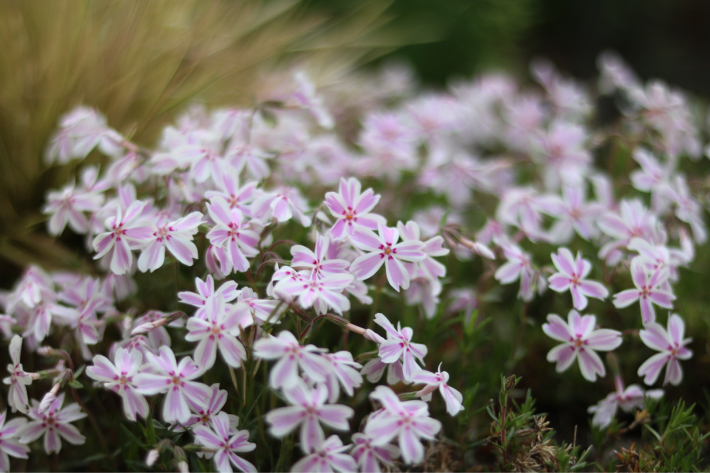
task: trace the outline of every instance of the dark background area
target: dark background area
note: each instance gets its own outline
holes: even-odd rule
[[[393,58],[402,58],[411,63],[426,85],[444,85],[451,76],[466,76],[492,68],[502,68],[526,76],[529,59],[540,56],[549,58],[562,70],[579,79],[590,79],[596,75],[596,59],[600,52],[610,48],[620,54],[642,79],[658,78],[698,94],[710,97],[710,2],[703,0],[597,0],[593,1],[565,0],[394,0],[389,10],[393,17],[391,27],[400,30],[412,40],[431,34],[439,37],[439,41],[406,46],[385,56],[376,62]],[[328,1],[331,9],[345,3]]]

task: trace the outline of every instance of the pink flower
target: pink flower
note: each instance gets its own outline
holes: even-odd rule
[[[438,388],[445,402],[449,415],[455,416],[461,411],[465,409],[462,404],[463,398],[461,393],[447,384],[449,379],[449,373],[441,371],[441,363],[436,374],[425,370],[419,371],[412,376],[412,381],[417,384],[428,384],[424,388],[417,392],[417,396],[421,397],[425,401],[430,401],[432,392]]]
[[[147,245],[143,250],[138,260],[138,268],[144,273],[149,269],[153,272],[164,264],[165,250],[166,246],[175,258],[184,265],[192,266],[193,262],[198,256],[197,248],[192,240],[197,231],[198,226],[202,223],[202,212],[193,212],[187,216],[170,223],[157,227],[150,238],[146,239]]]
[[[346,431],[350,428],[347,419],[353,416],[354,412],[350,407],[339,405],[325,405],[328,394],[327,388],[322,384],[318,384],[314,390],[310,388],[300,379],[293,387],[284,389],[283,394],[290,406],[275,409],[266,414],[266,420],[270,425],[270,433],[276,437],[283,437],[300,425],[300,444],[304,453],[310,453],[324,441],[324,435],[321,422],[333,429]]]
[[[398,322],[397,330],[382,313],[375,314],[374,322],[383,327],[387,333],[387,339],[380,343],[379,350],[379,355],[383,363],[395,363],[401,359],[403,362],[403,373],[406,381],[411,382],[413,375],[421,369],[416,362],[417,358],[421,363],[426,355],[428,350],[426,345],[412,342],[413,330],[407,326],[403,330]]]
[[[189,427],[197,424],[208,427],[211,422],[220,412],[224,406],[227,400],[227,390],[219,390],[219,383],[214,383],[210,388],[212,395],[206,402],[197,402],[192,404],[191,407],[194,413],[183,425]],[[233,434],[239,421],[238,417],[231,414],[227,414],[229,419],[230,428]],[[180,426],[176,426],[175,430],[180,429]]]
[[[265,193],[254,201],[251,207],[254,218],[266,222],[274,218],[279,222],[284,222],[289,220],[295,215],[301,225],[305,227],[310,227],[311,223],[311,219],[303,214],[308,210],[307,202],[296,188],[292,187],[283,187],[272,193]]]
[[[575,259],[567,248],[560,248],[557,255],[553,253],[551,256],[554,264],[558,271],[549,278],[549,287],[556,292],[563,292],[569,289],[572,295],[574,308],[581,311],[587,307],[587,296],[603,300],[609,295],[608,290],[599,282],[587,280],[586,278],[591,270],[591,265],[587,260],[583,260],[579,251]]]
[[[61,449],[61,438],[75,445],[83,445],[86,439],[71,422],[84,418],[86,414],[81,411],[80,407],[76,402],[61,409],[65,396],[62,392],[51,404],[47,412],[39,413],[39,402],[32,399],[32,407],[28,415],[32,420],[19,429],[17,433],[20,443],[26,444],[35,440],[44,434],[44,447],[47,454],[54,452],[58,454]]]
[[[11,357],[12,363],[7,365],[7,369],[10,373],[10,377],[5,378],[3,382],[10,385],[8,396],[8,404],[11,408],[13,413],[18,410],[25,413],[29,412],[29,403],[26,386],[31,384],[32,380],[29,374],[24,371],[20,359],[22,344],[22,338],[16,334],[10,342],[9,351]]]
[[[116,274],[126,274],[130,269],[133,261],[131,250],[140,246],[151,237],[153,232],[151,227],[139,219],[146,204],[140,201],[134,201],[127,209],[124,216],[120,206],[117,210],[117,216],[106,219],[105,226],[111,231],[102,233],[95,237],[92,244],[97,253],[94,259],[100,258],[113,249],[110,267],[112,272]]]
[[[230,272],[232,267],[237,271],[244,272],[250,268],[246,256],[253,257],[259,253],[255,247],[259,240],[259,235],[248,228],[240,210],[230,207],[222,197],[215,197],[207,207],[211,217],[216,223],[215,227],[207,234],[208,239],[216,248],[225,248],[230,269],[226,272]]]
[[[646,397],[657,399],[663,396],[663,390],[652,390],[644,393],[640,386],[633,384],[624,389],[623,382],[619,376],[616,376],[615,381],[616,387],[616,391],[611,393],[597,404],[588,408],[588,412],[594,415],[592,423],[602,429],[607,427],[615,416],[619,406],[626,412],[631,412],[635,409],[644,407],[644,402]]]
[[[185,335],[185,340],[192,342],[199,341],[194,354],[195,362],[199,365],[203,372],[211,368],[215,363],[217,351],[221,353],[223,359],[230,366],[236,368],[240,367],[243,360],[247,359],[246,351],[242,343],[237,339],[236,334],[240,334],[240,327],[245,328],[253,324],[253,320],[247,306],[241,303],[227,306],[220,295],[211,298],[207,306],[207,320],[196,317],[189,318],[186,325],[189,333]]]
[[[113,391],[121,396],[125,415],[130,420],[135,421],[138,415],[145,418],[148,414],[149,408],[144,396],[138,393],[137,386],[134,378],[138,373],[142,365],[143,356],[139,350],[130,351],[118,347],[114,356],[115,364],[105,357],[101,355],[94,356],[93,361],[94,365],[87,367],[86,372],[89,377],[102,383],[104,387]]]
[[[313,306],[318,314],[324,314],[330,306],[336,313],[340,314],[350,309],[350,301],[342,293],[355,277],[348,273],[342,274],[330,274],[319,279],[301,280],[293,278],[285,278],[279,281],[274,287],[274,294],[288,302],[298,296],[298,304],[305,309]]]
[[[442,247],[444,237],[438,236],[434,236],[425,242],[422,251],[426,254],[425,258],[417,263],[407,263],[404,267],[410,267],[410,276],[414,277],[416,273],[415,268],[419,268],[424,275],[432,279],[443,278],[446,274],[446,266],[432,258],[449,254],[450,250]],[[413,221],[408,221],[406,225],[399,221],[397,227],[403,242],[412,241],[420,242],[420,229],[418,224]]]
[[[682,318],[676,314],[670,314],[667,324],[667,330],[655,322],[649,322],[645,324],[645,329],[640,331],[640,336],[645,345],[660,352],[650,358],[642,364],[638,371],[638,376],[644,376],[644,382],[648,385],[654,384],[664,366],[667,366],[663,385],[670,383],[677,386],[681,382],[683,374],[679,360],[685,360],[692,357],[692,351],[686,347],[693,340],[689,338],[683,339],[685,327]]]
[[[27,423],[27,419],[23,417],[19,417],[11,420],[5,424],[7,411],[3,411],[0,415],[0,471],[6,472],[10,472],[10,461],[8,456],[19,458],[27,459],[30,449],[27,445],[22,443],[18,438],[21,430]]]
[[[326,376],[326,384],[329,394],[328,403],[335,403],[339,397],[341,384],[348,396],[354,396],[354,389],[362,385],[363,381],[363,376],[356,370],[362,368],[362,365],[353,361],[352,354],[348,351],[344,350],[333,354],[326,353],[321,356],[331,363],[331,370]]]
[[[568,322],[563,321],[557,314],[549,314],[547,318],[548,322],[542,326],[544,332],[550,337],[564,343],[552,349],[547,356],[547,360],[551,362],[557,362],[556,372],[562,372],[569,368],[575,360],[579,358],[579,365],[583,376],[590,381],[595,381],[598,373],[602,378],[605,374],[605,368],[602,361],[595,351],[610,351],[618,347],[622,342],[620,332],[608,329],[593,330],[597,319],[592,315],[582,316],[574,309],[569,312]]]
[[[238,177],[226,172],[220,182],[218,182],[219,191],[212,190],[205,192],[205,198],[212,200],[217,197],[223,198],[228,204],[230,209],[238,209],[246,216],[251,217],[251,207],[247,204],[253,200],[255,196],[257,184],[255,181],[249,182],[240,187]]]
[[[165,346],[161,346],[158,357],[149,352],[145,353],[147,366],[154,372],[149,372],[145,368],[138,374],[134,376],[134,382],[138,393],[148,395],[166,393],[163,410],[163,417],[166,422],[174,422],[185,423],[190,417],[190,411],[188,403],[205,402],[211,397],[211,391],[208,386],[191,380],[201,375],[204,371],[189,357],[182,358],[178,366],[173,351]]]
[[[434,440],[435,436],[441,429],[441,422],[429,417],[428,406],[424,401],[411,401],[401,402],[393,391],[385,386],[379,386],[369,396],[373,399],[379,401],[383,406],[382,410],[375,413],[368,420],[363,433],[372,439],[372,444],[378,446],[386,445],[397,436],[403,460],[407,464],[416,464],[422,462],[424,455],[424,449],[420,439]]]
[[[234,300],[239,296],[240,292],[237,288],[237,284],[233,281],[225,281],[215,292],[214,281],[211,275],[208,275],[205,281],[195,277],[195,284],[198,292],[196,293],[185,291],[177,293],[181,303],[198,307],[195,316],[206,321],[207,317],[206,306],[211,299],[217,296],[221,296],[226,303]]]
[[[305,456],[293,465],[291,471],[296,472],[331,473],[335,470],[344,473],[349,473],[357,470],[357,466],[353,457],[343,452],[350,448],[350,445],[343,446],[341,439],[334,435],[318,444],[314,449],[313,453]]]
[[[375,195],[372,189],[368,189],[361,194],[361,183],[355,178],[345,179],[341,177],[339,193],[329,192],[325,194],[325,202],[331,213],[337,220],[330,232],[330,236],[336,241],[352,235],[357,228],[377,229],[379,223],[384,223],[384,218],[370,212],[380,200],[380,195]]]
[[[352,264],[350,269],[357,279],[362,280],[367,279],[376,273],[384,263],[386,268],[387,278],[392,287],[398,292],[400,288],[409,289],[410,275],[402,262],[417,262],[425,259],[427,254],[423,251],[425,244],[419,241],[404,241],[398,244],[399,232],[396,228],[389,228],[380,223],[378,227],[379,236],[367,228],[358,228],[354,230],[352,237],[353,244],[363,250],[369,252],[357,258]]]
[[[618,308],[626,307],[638,300],[640,301],[643,324],[655,321],[655,310],[652,303],[668,309],[672,308],[675,297],[672,293],[662,289],[662,287],[666,282],[670,274],[668,267],[658,269],[651,273],[646,268],[643,260],[639,258],[633,258],[631,265],[631,274],[636,289],[631,289],[620,292],[614,295],[614,306]]]
[[[260,299],[256,293],[249,287],[245,287],[239,292],[238,301],[247,305],[256,323],[261,324],[267,321],[272,324],[278,324],[280,314],[275,312],[279,305],[279,301],[270,299]]]
[[[301,245],[295,245],[291,247],[290,251],[293,256],[292,266],[310,271],[312,280],[322,278],[328,275],[341,275],[347,272],[351,262],[341,259],[328,259],[326,260],[330,243],[330,239],[319,234],[316,238],[315,252]]]
[[[356,433],[351,436],[355,446],[352,451],[351,454],[357,463],[361,471],[368,472],[380,473],[381,469],[379,463],[381,462],[389,466],[392,466],[394,459],[398,458],[400,454],[400,449],[396,446],[391,444],[377,445],[373,445],[373,439],[361,433]]]
[[[540,206],[542,211],[557,218],[549,233],[553,240],[562,243],[570,242],[575,231],[584,239],[589,240],[596,237],[599,232],[594,222],[605,212],[606,208],[603,204],[585,202],[585,187],[583,185],[578,187],[563,186],[563,198],[553,196],[542,198]]]
[[[83,212],[94,212],[99,210],[104,201],[104,196],[97,192],[88,192],[80,190],[76,190],[73,183],[60,191],[48,193],[47,200],[48,204],[43,208],[43,213],[51,215],[48,224],[48,230],[51,235],[57,236],[61,234],[68,223],[74,232],[81,234],[86,233],[89,228],[89,223]]]
[[[249,263],[245,256],[254,256],[259,253],[255,247],[259,241],[259,235],[248,228],[239,209],[230,209],[225,200],[220,197],[215,197],[207,207],[211,217],[217,224],[207,235],[211,243],[217,247],[226,249],[228,260],[231,266],[238,271],[243,272],[249,269]]]
[[[198,425],[193,428],[193,433],[195,436],[195,443],[202,445],[211,450],[216,450],[213,457],[217,471],[224,472],[233,472],[232,465],[234,465],[238,470],[251,473],[257,471],[256,467],[251,463],[239,457],[236,453],[253,451],[257,446],[253,443],[248,442],[249,434],[248,430],[242,430],[233,435],[230,426],[230,419],[227,413],[221,411],[217,416],[213,417],[211,423],[211,428],[204,425]]]
[[[309,378],[315,382],[325,382],[326,376],[330,369],[330,363],[319,354],[322,350],[313,345],[301,346],[293,334],[287,331],[281,331],[277,337],[270,335],[266,338],[258,339],[254,344],[254,356],[268,360],[279,360],[272,368],[270,374],[270,385],[273,389],[284,388],[291,388],[299,383],[298,368],[308,373]]]
[[[532,267],[532,261],[529,254],[516,245],[505,242],[502,246],[507,262],[500,266],[496,271],[494,275],[495,279],[499,280],[501,284],[509,284],[520,279],[520,288],[518,296],[526,301],[531,301],[535,294],[533,284],[535,273]]]

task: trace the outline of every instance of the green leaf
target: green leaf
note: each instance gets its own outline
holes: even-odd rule
[[[79,368],[79,369],[74,372],[74,377],[77,378],[82,374],[86,366],[87,365],[84,365]]]
[[[120,424],[122,429],[132,442],[144,449],[149,449],[149,446],[146,445],[131,432],[124,424]]]
[[[80,382],[76,380],[73,380],[68,383],[72,388],[79,389],[83,388],[83,386]]]
[[[659,442],[661,439],[661,435],[654,429],[648,425],[644,423],[644,427],[652,433],[657,439]]]

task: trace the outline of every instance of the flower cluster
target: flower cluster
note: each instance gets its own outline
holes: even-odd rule
[[[140,146],[110,127],[99,112],[82,106],[63,117],[48,149],[46,162],[63,164],[98,154],[103,167],[83,166],[77,180],[46,196],[47,230],[56,237],[69,230],[85,237],[86,250],[95,260],[92,273],[50,272],[30,265],[12,290],[2,294],[0,328],[10,341],[8,407],[24,417],[0,421],[1,469],[9,469],[8,456],[25,458],[31,442],[44,435],[45,452],[60,452],[62,441],[80,445],[87,439],[72,423],[90,414],[78,402],[63,407],[66,389],[77,390],[80,358],[94,385],[116,393],[129,422],[150,418],[156,405],[168,432],[188,432],[199,458],[211,460],[219,471],[268,469],[252,452],[270,433],[290,456],[295,438],[303,456],[290,466],[295,471],[378,471],[385,466],[422,464],[428,444],[451,434],[435,415],[466,416],[470,401],[438,337],[420,332],[420,327],[455,327],[451,340],[476,328],[473,313],[514,283],[524,311],[545,293],[570,309],[566,320],[549,313],[541,331],[559,343],[546,356],[561,373],[577,362],[583,378],[593,382],[607,374],[599,351],[611,352],[638,339],[657,352],[636,371],[650,387],[665,367],[664,385],[682,382],[681,361],[692,356],[682,317],[669,313],[666,329],[657,322],[656,308],[673,309],[675,284],[707,237],[701,201],[694,193],[694,181],[682,172],[682,158],[700,155],[700,134],[682,94],[654,81],[644,87],[620,72],[616,60],[602,62],[600,90],[624,96],[625,109],[615,132],[591,129],[594,96],[547,64],[535,63],[532,72],[540,87],[522,90],[507,76],[487,76],[426,97],[394,94],[391,89],[356,90],[365,110],[349,98],[353,85],[321,90],[298,72],[253,109],[193,109],[165,129],[154,149]],[[615,176],[594,167],[593,150],[619,133],[629,134],[635,169],[625,178],[639,195],[615,199]],[[595,425],[608,426],[620,406],[626,412],[663,391],[627,387],[615,371],[616,391],[590,409]],[[179,465],[187,465],[181,440],[166,436],[152,446],[147,463],[154,464],[169,447]],[[21,349],[60,359],[55,367],[39,372],[24,372]],[[42,401],[28,398],[27,385],[53,379]],[[466,278],[474,266],[484,268],[476,284]],[[373,406],[362,420],[350,404],[362,411],[368,398]],[[605,328],[622,320],[630,326]],[[75,347],[71,355],[55,346]],[[161,297],[146,297],[155,288]]]

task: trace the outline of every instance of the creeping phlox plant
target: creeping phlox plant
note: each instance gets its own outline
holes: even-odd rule
[[[532,65],[538,87],[522,88],[506,75],[490,75],[452,86],[448,92],[417,95],[406,73],[391,70],[363,85],[352,81],[319,90],[300,72],[251,108],[192,109],[165,130],[152,148],[112,129],[100,112],[82,105],[64,116],[46,151],[47,164],[82,163],[75,180],[46,196],[47,230],[57,238],[83,234],[89,272],[48,271],[33,265],[1,300],[5,310],[0,326],[9,341],[7,411],[0,418],[0,470],[10,469],[9,456],[25,458],[41,437],[46,454],[78,447],[90,436],[102,444],[106,461],[120,461],[106,437],[144,449],[143,462],[130,468],[214,468],[218,470],[371,471],[422,466],[446,450],[462,470],[479,461],[466,450],[476,436],[475,383],[455,365],[473,354],[460,337],[482,328],[486,304],[512,283],[527,317],[540,323],[549,362],[582,384],[602,380],[616,390],[588,410],[596,427],[610,426],[619,408],[627,412],[663,395],[663,390],[642,388],[683,382],[683,361],[693,357],[682,314],[672,313],[675,285],[707,236],[698,184],[680,170],[684,161],[701,157],[700,125],[683,94],[656,80],[643,86],[616,56],[602,56],[598,93],[617,98],[619,114],[610,126],[595,118],[595,94],[541,62]],[[498,468],[530,468],[543,457],[507,455],[506,422],[527,427],[533,418],[507,412],[508,386],[490,439],[503,453]],[[628,345],[643,342],[648,359],[637,367],[638,382],[625,388],[614,361],[609,377],[602,352],[622,361]],[[609,143],[624,147],[636,162],[620,173],[594,156]],[[87,393],[122,406],[124,421],[86,407]],[[56,360],[43,371],[25,370],[21,360],[31,352]],[[564,465],[551,449],[540,417],[532,446]],[[566,311],[559,314],[528,311],[532,301],[545,297]]]

